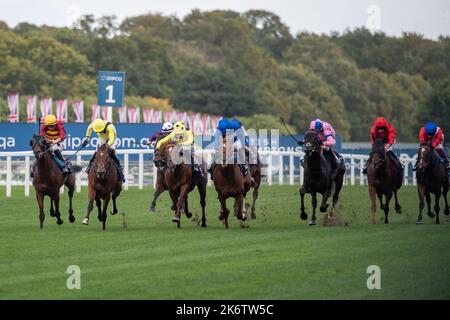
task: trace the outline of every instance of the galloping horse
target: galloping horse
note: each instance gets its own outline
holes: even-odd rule
[[[234,157],[234,153],[230,151],[227,156],[226,143],[224,143],[222,150],[222,164],[216,165],[211,173],[221,206],[221,210],[218,219],[224,222],[225,228],[229,228],[228,221],[229,211],[226,206],[226,200],[232,196],[237,204],[237,218],[244,222],[247,218],[245,214],[245,197],[250,188],[251,182],[251,178],[249,174],[245,177],[244,177],[242,172],[238,165],[235,161],[231,161],[230,157]]]
[[[390,157],[386,156],[386,152],[383,139],[374,139],[374,143],[372,147],[372,160],[368,168],[368,185],[371,202],[371,220],[372,224],[376,224],[375,217],[377,208],[376,205],[376,197],[378,196],[381,209],[384,210],[385,216],[384,223],[388,225],[389,203],[394,193],[395,199],[395,210],[399,215],[401,212],[401,207],[398,202],[397,191],[402,187],[403,178],[399,179],[398,169]],[[383,203],[383,195],[385,195],[385,203]]]
[[[154,194],[153,199],[150,205],[149,212],[155,212],[156,210],[156,201],[161,194],[168,189],[167,182],[166,184],[164,170],[163,168],[157,168],[156,186]]]
[[[342,187],[345,170],[345,165],[342,159],[339,163],[336,177],[332,180],[332,168],[330,162],[326,160],[325,156],[323,155],[322,142],[318,135],[315,131],[306,131],[304,138],[305,151],[304,168],[304,182],[302,187],[299,192],[301,197],[301,211],[300,218],[305,221],[309,215],[305,212],[304,199],[305,193],[310,193],[312,197],[313,214],[309,225],[316,225],[317,192],[323,195],[322,202],[320,209],[321,212],[326,212],[328,207],[327,201],[334,189],[332,206],[330,218],[333,219],[336,217],[336,205],[338,201],[340,191]]]
[[[94,199],[98,210],[98,219],[102,224],[103,231],[106,228],[107,210],[111,197],[113,201],[113,208],[110,213],[114,215],[118,212],[116,204],[116,198],[120,195],[122,188],[122,182],[119,178],[114,161],[110,158],[109,153],[113,152],[106,143],[97,149],[94,162],[89,172],[88,179],[88,201],[87,214],[82,222],[85,226],[89,224],[89,217],[93,207]],[[103,209],[101,208],[102,202],[103,199]]]
[[[200,164],[200,168],[203,172],[203,178],[192,174],[192,168],[190,164],[184,163],[185,155],[181,145],[177,145],[172,143],[169,143],[161,147],[161,148],[154,158],[155,165],[159,168],[163,168],[164,172],[164,179],[172,200],[172,210],[175,210],[175,215],[172,221],[177,223],[177,228],[180,228],[180,223],[181,213],[184,212],[187,217],[191,219],[192,215],[188,208],[188,193],[197,187],[200,197],[200,204],[202,208],[202,213],[201,226],[206,228],[206,216],[205,212],[206,200],[206,193],[207,181],[205,163]]]
[[[59,211],[60,189],[64,184],[68,189],[69,201],[69,220],[71,224],[76,220],[73,214],[72,200],[75,187],[75,176],[72,174],[65,179],[60,169],[50,154],[49,145],[44,136],[34,135],[30,143],[36,159],[36,164],[33,170],[33,183],[36,193],[36,197],[40,211],[39,217],[40,223],[40,228],[43,228],[43,223],[45,218],[44,211],[44,196],[50,196],[51,206],[50,215],[56,217],[58,225],[64,224]],[[82,169],[77,166],[72,166],[72,172],[77,173]],[[53,209],[53,204],[55,205],[55,209]]]
[[[256,206],[256,202],[258,197],[260,185],[261,185],[262,172],[262,164],[260,160],[259,155],[255,149],[254,151],[252,151],[256,153],[257,163],[255,164],[249,164],[249,168],[250,174],[253,179],[251,186],[253,189],[253,199],[251,209],[251,217],[252,219],[256,219],[256,212],[255,214]],[[247,158],[250,158],[249,154]],[[246,161],[249,163],[249,160]]]
[[[418,167],[416,175],[418,188],[419,200],[419,214],[417,224],[422,224],[422,211],[424,207],[424,197],[426,198],[428,211],[428,216],[432,218],[436,215],[436,224],[439,224],[439,213],[440,209],[439,204],[441,194],[442,194],[445,202],[445,208],[444,213],[447,217],[450,213],[450,211],[447,199],[447,194],[449,187],[449,182],[446,173],[445,166],[441,165],[437,155],[436,156],[428,144],[424,145],[421,145],[418,151]],[[435,207],[434,205],[435,214],[432,213],[431,208],[431,202],[430,193],[435,194]]]

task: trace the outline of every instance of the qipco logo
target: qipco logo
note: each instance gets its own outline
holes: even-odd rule
[[[114,81],[121,82],[123,81],[123,77],[119,76],[111,76],[103,75],[101,78],[101,80],[106,81]]]

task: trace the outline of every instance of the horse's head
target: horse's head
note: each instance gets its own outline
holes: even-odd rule
[[[432,150],[429,143],[427,143],[421,145],[418,151],[418,166],[420,171],[424,170],[425,169],[429,166],[430,166],[432,159]]]
[[[30,141],[30,145],[34,154],[36,158],[37,159],[42,159],[45,153],[48,149],[49,145],[45,138],[42,136],[34,134],[32,140]]]
[[[100,146],[97,151],[96,154],[93,167],[94,166],[97,179],[103,180],[105,178],[109,168],[111,164],[111,160],[109,154],[110,150],[107,144],[103,144],[105,145]]]
[[[372,165],[373,163],[375,169],[377,169],[383,164],[386,157],[386,151],[384,145],[384,140],[380,138],[375,138],[372,147]]]
[[[307,155],[310,155],[317,152],[320,153],[322,152],[322,141],[319,136],[315,131],[307,131],[304,136],[304,143],[305,151]]]
[[[161,151],[162,150],[156,150],[153,159],[154,163],[156,167],[160,169],[164,168],[165,164],[165,160]],[[165,148],[164,146],[163,148]]]

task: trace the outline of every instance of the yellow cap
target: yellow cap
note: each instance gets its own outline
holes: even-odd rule
[[[44,120],[44,124],[48,126],[51,126],[56,125],[56,121],[57,121],[55,116],[51,114],[49,115],[47,115]]]
[[[104,120],[102,119],[96,119],[93,123],[92,125],[93,129],[96,133],[98,133],[102,132],[105,128],[106,124]]]

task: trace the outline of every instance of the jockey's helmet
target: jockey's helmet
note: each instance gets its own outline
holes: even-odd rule
[[[56,125],[57,120],[55,116],[52,114],[50,114],[46,116],[44,120],[44,124],[48,126],[52,126]]]
[[[170,122],[166,122],[162,125],[161,130],[161,132],[164,133],[168,133],[172,132],[173,128],[174,128],[172,123]]]
[[[106,124],[106,122],[102,119],[99,118],[95,120],[94,121],[92,125],[93,129],[96,133],[100,133],[100,132],[104,131]]]
[[[317,132],[322,132],[323,130],[323,123],[320,119],[316,119],[315,122],[314,126],[314,130]]]
[[[238,119],[234,118],[229,122],[230,124],[230,129],[237,130],[241,128],[242,126],[241,122]]]
[[[380,117],[376,119],[375,123],[375,127],[379,128],[383,128],[383,129],[387,127],[387,120],[381,117]]]
[[[432,136],[436,134],[437,130],[437,125],[433,122],[428,122],[425,126],[425,133],[428,135]]]

